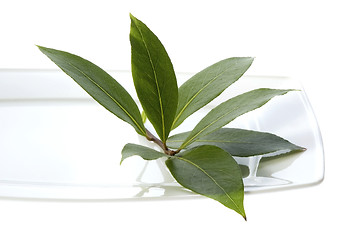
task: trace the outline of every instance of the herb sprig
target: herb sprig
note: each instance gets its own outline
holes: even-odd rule
[[[178,88],[176,76],[172,63],[163,45],[154,33],[141,21],[130,14],[131,23],[130,32],[131,54],[131,68],[135,88],[144,112],[141,114],[137,104],[127,91],[113,78],[103,70],[89,61],[70,53],[40,46],[37,47],[100,104],[115,115],[132,126],[138,134],[158,145],[164,151],[160,152],[151,148],[131,143],[126,144],[123,149],[121,162],[127,158],[136,155],[146,160],[153,160],[166,157],[166,165],[173,176],[180,185],[197,193],[216,200],[246,218],[243,202],[244,196],[244,188],[241,169],[233,157],[237,156],[244,157],[259,155],[280,151],[296,152],[306,150],[274,134],[241,129],[225,128],[223,127],[241,115],[261,107],[274,97],[286,94],[293,89],[273,89],[263,88],[244,93],[234,97],[218,105],[199,121],[191,131],[169,136],[172,130],[182,124],[184,120],[209,103],[243,75],[252,64],[254,58],[248,57],[235,57],[222,60],[197,73]],[[156,133],[150,132],[144,125],[145,116],[150,122]]]

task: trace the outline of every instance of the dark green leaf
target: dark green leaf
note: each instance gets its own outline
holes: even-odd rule
[[[168,136],[172,126],[178,102],[178,90],[176,78],[172,64],[168,55],[164,47],[154,33],[143,23],[131,15],[131,28],[130,33],[132,73],[134,82],[138,97],[149,120],[152,124],[161,140],[165,142]]]
[[[243,205],[244,193],[244,189],[241,170],[237,163],[227,152],[215,146],[210,146],[204,145],[186,151],[178,155],[171,158],[166,161],[167,166],[175,179],[183,186],[197,193],[216,200],[224,205],[240,214],[245,218],[245,213]]]
[[[251,65],[254,58],[246,57],[231,58],[226,59],[214,64],[207,68],[196,74],[183,84],[179,89],[179,98],[177,111],[173,127],[173,129],[180,125],[186,118],[210,102],[224,91],[228,87],[242,76]]]
[[[121,163],[127,158],[132,156],[137,155],[141,157],[145,160],[153,160],[158,159],[163,157],[167,157],[169,156],[161,152],[159,152],[153,149],[140,145],[129,143],[125,145],[122,151],[122,156]]]
[[[192,148],[201,145],[215,145],[225,150],[233,156],[244,157],[280,152],[284,153],[302,151],[304,150],[304,148],[297,146],[282,138],[276,135],[269,133],[248,130],[229,128],[221,128],[205,136],[199,138],[187,147]],[[169,138],[167,142],[168,146],[176,149],[180,147],[189,134],[190,132],[180,133]]]
[[[78,56],[65,52],[53,49],[38,46],[41,51],[47,56],[59,67],[84,89],[87,93],[108,110],[121,119],[132,125],[138,133],[145,136],[146,132],[144,127],[138,107],[132,98],[124,88],[113,78],[103,70],[94,64]]]
[[[275,96],[285,94],[291,90],[285,90],[273,89],[261,88],[239,95],[228,100],[222,103],[210,111],[195,127],[183,143],[180,148],[182,149],[195,141],[199,138],[208,134],[222,127],[241,115],[248,112],[258,108],[262,106]]]

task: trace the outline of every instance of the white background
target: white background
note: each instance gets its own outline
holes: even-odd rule
[[[301,80],[311,101],[319,122],[324,142],[326,161],[326,176],[324,182],[316,186],[292,190],[246,195],[245,200],[248,221],[244,222],[240,216],[209,199],[159,201],[61,202],[57,201],[19,200],[0,198],[0,239],[214,239],[231,237],[237,239],[327,239],[360,239],[359,218],[361,213],[359,188],[361,160],[359,155],[360,113],[360,92],[358,83],[361,79],[360,68],[361,43],[360,30],[361,15],[356,1],[347,0],[337,1],[306,0],[302,1],[268,1],[264,0],[242,1],[109,1],[81,1],[73,0],[49,1],[1,0],[0,5],[0,68],[55,68],[38,50],[36,44],[68,51],[84,57],[107,69],[130,70],[129,24],[129,11],[144,22],[161,38],[173,62],[176,72],[195,72],[223,58],[234,56],[256,56],[255,62],[247,74],[267,74],[292,76]]]

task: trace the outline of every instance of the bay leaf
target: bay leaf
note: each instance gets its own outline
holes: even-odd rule
[[[189,116],[210,102],[224,91],[228,87],[242,76],[252,64],[254,58],[248,57],[235,57],[222,60],[210,66],[196,74],[179,87],[179,95],[178,106],[176,115],[173,126],[173,130],[177,127]]]
[[[225,206],[235,211],[246,218],[243,204],[244,194],[244,189],[241,170],[239,166],[229,153],[215,146],[207,145],[203,145],[183,152],[166,160],[166,165],[175,179],[184,187],[197,193],[213,199],[221,203]]]
[[[233,156],[242,157],[247,157],[259,155],[263,155],[273,153],[288,153],[297,152],[305,150],[304,148],[296,145],[274,134],[250,130],[231,128],[221,128],[209,134],[202,136],[187,147],[191,148],[202,145],[213,145],[221,148],[229,153]],[[179,148],[189,134],[191,132],[185,132],[170,137],[167,142],[168,146],[175,149]]]
[[[125,145],[122,150],[122,156],[121,163],[127,158],[131,157],[136,155],[141,157],[145,160],[153,160],[158,159],[163,157],[167,157],[169,156],[163,153],[148,147],[136,144],[130,143],[129,143]]]
[[[130,36],[131,48],[131,55],[132,75],[137,94],[147,118],[152,124],[160,139],[165,142],[171,129],[175,115],[178,103],[178,89],[177,82],[172,63],[163,45],[155,34],[142,22],[130,14],[131,22]]]
[[[138,107],[133,99],[125,89],[112,77],[106,72],[99,67],[89,61],[78,56],[70,53],[40,46],[38,46],[41,52],[51,59],[54,63],[68,75],[77,83],[92,97],[99,103],[108,110],[121,119],[133,126],[139,134],[145,136],[146,132]]]
[[[180,149],[182,149],[189,145],[201,137],[206,135],[224,126],[236,118],[240,116],[245,113],[249,112],[258,108],[265,104],[274,97],[276,96],[285,94],[291,90],[260,88],[241,94],[230,99],[220,104],[213,109],[203,118],[200,121],[194,128],[182,144]]]

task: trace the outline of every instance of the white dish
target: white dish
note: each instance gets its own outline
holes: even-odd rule
[[[85,200],[104,199],[120,199],[184,197],[196,196],[194,194],[178,185],[169,174],[161,161],[145,161],[137,157],[129,158],[120,166],[122,146],[129,142],[138,143],[140,140],[133,128],[110,113],[88,96],[77,84],[61,71],[43,70],[1,70],[0,75],[0,197],[11,197],[57,199],[81,199]],[[312,185],[322,181],[324,174],[324,159],[322,141],[317,122],[304,90],[289,93],[273,99],[264,106],[233,121],[229,126],[248,128],[256,118],[258,122],[258,130],[274,133],[298,145],[305,147],[307,151],[266,161],[262,159],[257,172],[257,176],[283,180],[281,184],[272,185],[244,186],[247,192],[261,191]],[[261,87],[302,89],[299,83],[289,78],[279,77],[244,76],[211,104],[222,101],[242,92]],[[135,97],[135,92],[129,72],[113,71],[109,72]],[[197,113],[179,127],[178,131],[191,130],[191,123],[196,119],[205,114],[206,110]],[[178,74],[179,83],[191,75],[188,74]]]

